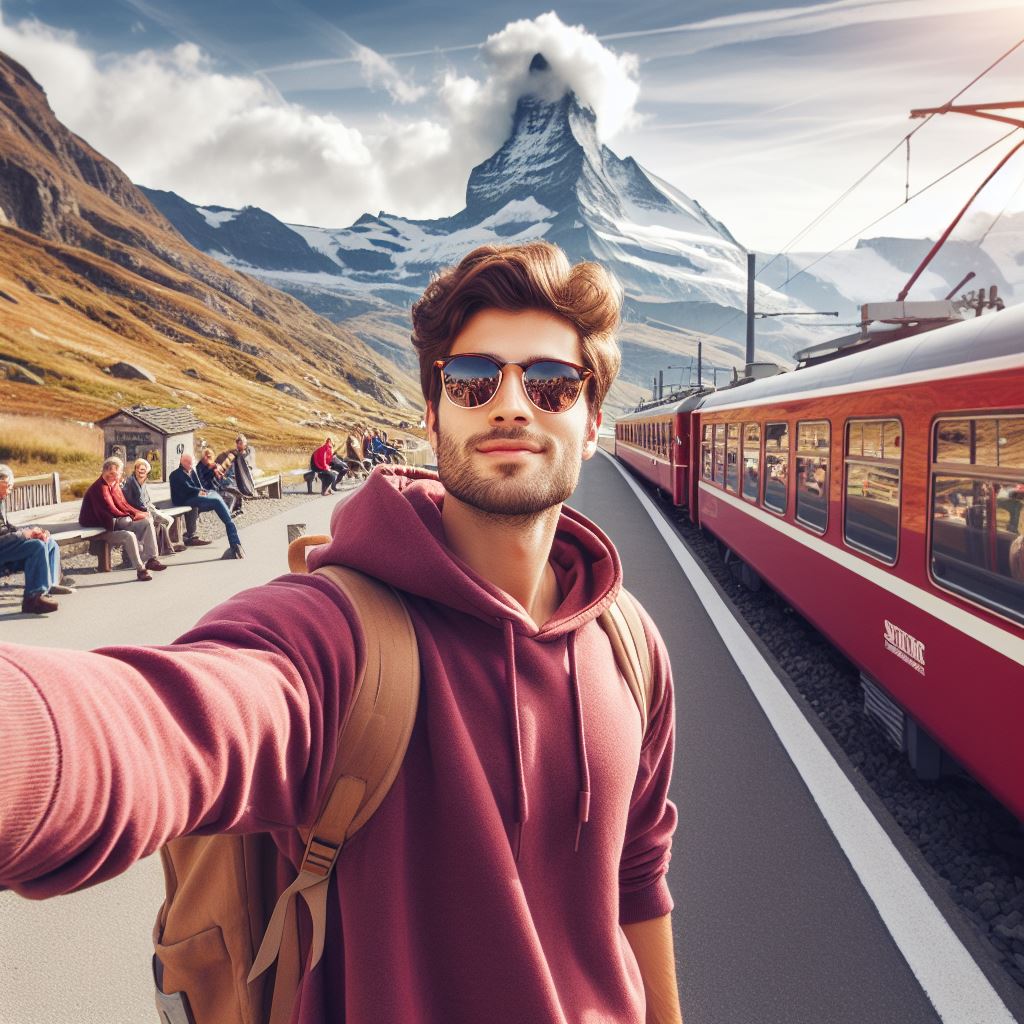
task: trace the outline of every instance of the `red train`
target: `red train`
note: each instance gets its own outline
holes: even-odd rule
[[[923,775],[935,777],[943,748],[1022,819],[1024,808],[1024,308],[1016,308],[872,346],[849,344],[849,354],[787,373],[638,410],[616,423],[616,456],[657,487],[742,563],[748,581],[765,580],[860,668],[867,704]]]

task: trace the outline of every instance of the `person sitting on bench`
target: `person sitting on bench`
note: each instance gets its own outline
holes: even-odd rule
[[[14,482],[14,474],[9,466],[0,463],[0,568],[15,570],[24,569],[25,585],[21,611],[26,614],[43,614],[57,611],[59,606],[51,595],[73,594],[74,579],[62,576],[58,544],[43,527],[35,526],[16,527],[7,519],[7,499]]]
[[[216,461],[224,475],[224,484],[242,496],[254,498],[259,496],[255,489],[254,477],[256,470],[254,449],[250,446],[244,434],[239,434],[235,440],[235,448],[216,455]]]
[[[170,555],[183,549],[183,545],[174,545],[170,535],[170,529],[174,519],[158,508],[153,501],[148,490],[148,477],[152,466],[145,458],[137,458],[134,464],[132,474],[126,478],[122,488],[124,499],[135,509],[149,513],[157,536],[159,555]]]
[[[203,449],[200,459],[195,468],[202,487],[209,492],[219,494],[222,498],[233,516],[242,513],[242,492],[227,482],[227,474],[223,466],[216,462],[213,450],[207,447]]]
[[[333,442],[331,437],[327,437],[324,444],[314,451],[311,460],[311,468],[315,470],[322,486],[322,495],[327,495],[335,492],[334,486],[338,478],[338,473],[331,465],[334,458]]]
[[[361,435],[353,432],[346,437],[346,460],[351,472],[368,474],[372,468],[373,463],[369,459],[365,459],[362,454],[362,442]]]
[[[199,512],[214,511],[224,524],[230,545],[221,558],[228,559],[240,559],[245,557],[235,525],[224,501],[218,494],[210,492],[203,488],[194,467],[194,455],[190,452],[186,452],[181,455],[179,467],[169,475],[172,501],[177,505],[191,505],[196,512],[191,522],[186,518],[186,544],[193,543],[209,543],[199,541],[195,533]]]
[[[148,513],[139,510],[130,505],[125,498],[120,483],[123,466],[122,460],[114,455],[103,462],[100,477],[88,488],[83,497],[79,517],[80,526],[99,527],[109,532],[109,543],[121,546],[136,572],[138,581],[152,580],[151,571],[161,571],[166,568],[157,558],[157,542],[153,522]]]
[[[386,462],[391,462],[395,461],[399,451],[394,447],[386,443],[379,430],[374,430],[371,439],[371,450],[375,456],[380,456]]]

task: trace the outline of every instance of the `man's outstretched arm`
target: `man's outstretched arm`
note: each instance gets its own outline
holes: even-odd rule
[[[682,1024],[670,913],[661,917],[621,926],[636,958],[644,984],[647,1007],[646,1024]]]
[[[36,899],[67,892],[110,878],[172,838],[200,829],[252,831],[295,826],[313,813],[333,762],[337,734],[348,706],[356,667],[355,613],[334,587],[318,577],[285,577],[255,590],[243,592],[207,614],[199,625],[174,644],[162,647],[116,647],[91,653],[0,645],[0,885]]]

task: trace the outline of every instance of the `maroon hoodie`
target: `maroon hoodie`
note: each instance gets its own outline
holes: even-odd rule
[[[312,553],[310,564],[347,563],[403,591],[416,629],[422,667],[422,694],[409,749],[395,785],[375,816],[341,853],[332,887],[325,957],[304,983],[293,1019],[306,1024],[580,1024],[584,1021],[644,1024],[643,982],[620,925],[662,916],[673,907],[665,880],[676,813],[667,798],[673,751],[673,704],[668,658],[653,626],[645,617],[659,696],[642,744],[638,712],[597,619],[622,584],[619,560],[607,537],[579,514],[564,508],[551,554],[562,597],[557,613],[538,631],[520,605],[452,555],[444,543],[441,484],[426,472],[381,468],[334,513],[332,543]],[[173,837],[197,830],[270,830],[294,864],[303,852],[289,827],[310,819],[324,787],[363,643],[352,609],[326,580],[291,574],[237,596],[215,609],[173,646],[80,653],[0,645],[0,884],[33,898],[66,892],[110,878]]]

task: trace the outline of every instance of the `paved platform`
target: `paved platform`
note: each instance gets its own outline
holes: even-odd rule
[[[681,816],[669,881],[676,903],[674,916],[685,1024],[933,1024],[941,1019],[904,959],[685,575],[616,468],[601,455],[587,465],[572,504],[602,525],[621,551],[628,586],[655,616],[670,652],[676,681],[678,740],[673,792]],[[92,890],[37,905],[0,893],[0,1024],[42,1024],[73,1020],[82,1024],[135,1024],[155,1020],[149,975],[150,929],[163,892],[158,858],[149,858],[118,879]],[[154,584],[136,585],[125,572],[88,580],[80,594],[62,599],[61,613],[53,618],[0,620],[0,640],[81,649],[132,639],[150,643],[168,642],[189,627],[205,610],[243,587],[259,584],[285,570],[286,523],[304,520],[310,532],[324,532],[333,502],[324,499],[242,531],[249,559],[222,563],[210,549],[188,550]],[[992,1024],[981,1016],[969,1024]]]
[[[157,1021],[150,970],[152,925],[162,899],[163,881],[159,858],[152,856],[103,886],[44,902],[31,902],[0,892],[0,1024],[146,1024]],[[237,522],[247,559],[222,561],[223,543],[185,550],[167,561],[171,567],[149,583],[137,584],[131,571],[82,576],[78,593],[60,599],[60,612],[47,617],[0,616],[0,641],[81,650],[126,642],[169,643],[190,628],[204,612],[242,589],[258,585],[287,571],[287,523],[306,523],[308,533],[326,533],[335,501],[326,498],[306,503],[250,527]]]
[[[626,585],[655,617],[672,659],[677,701],[677,751],[671,795],[680,812],[669,881],[676,904],[673,920],[679,961],[679,981],[686,1024],[921,1024],[942,1020],[901,953],[700,600],[663,539],[612,461],[600,455],[587,465],[571,505],[596,521],[613,539],[622,557]],[[1017,1014],[988,1015],[998,996],[982,1010],[960,999],[945,1020],[983,1024],[1023,1018],[1019,991],[1003,975],[1000,996],[1014,1002]],[[936,940],[932,953],[942,957],[944,948]]]

